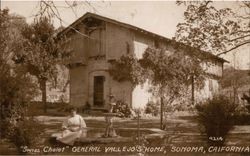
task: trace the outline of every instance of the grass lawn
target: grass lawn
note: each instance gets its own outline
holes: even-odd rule
[[[144,147],[163,147],[165,151],[155,152],[147,152],[146,155],[163,155],[167,153],[169,155],[205,155],[201,152],[196,153],[178,152],[171,152],[172,147],[202,147],[206,148],[207,144],[206,145],[205,135],[201,135],[199,130],[200,126],[196,122],[196,116],[192,113],[182,113],[178,112],[173,114],[165,121],[166,127],[164,131],[159,129],[159,123],[160,119],[156,117],[152,118],[147,117],[140,119],[140,145],[144,144]],[[64,154],[77,155],[138,155],[138,152],[129,151],[121,152],[117,151],[103,153],[104,152],[107,147],[113,147],[122,149],[123,147],[130,148],[138,147],[139,143],[137,139],[138,133],[137,129],[138,125],[137,119],[130,119],[114,118],[114,126],[118,135],[127,138],[132,138],[127,142],[115,142],[105,143],[95,142],[83,143],[77,142],[74,146],[74,148],[91,147],[100,147],[102,152],[102,153],[95,152],[72,152],[72,147],[66,148],[63,153],[57,152],[51,152],[39,153],[42,154],[55,154],[60,155]],[[34,117],[41,123],[41,127],[38,127],[38,130],[42,131],[42,138],[40,146],[41,149],[47,146],[57,148],[65,147],[66,146],[50,141],[50,135],[56,132],[60,132],[61,124],[66,118],[65,113],[56,111],[49,110],[47,114],[38,114]],[[245,146],[250,144],[250,126],[247,125],[243,126],[236,126],[230,133],[227,139],[227,145]],[[88,128],[87,137],[92,138],[99,138],[104,133],[106,124],[103,116],[91,116],[82,114],[86,123]],[[238,155],[243,153],[206,153],[206,155]],[[13,154],[14,149],[13,151],[6,154]]]
[[[159,118],[142,118],[140,121],[140,132],[141,142],[147,147],[155,146],[159,147],[163,147],[168,154],[175,155],[181,153],[171,153],[170,151],[172,147],[202,147],[206,148],[207,144],[206,145],[205,135],[201,135],[199,130],[200,126],[195,122],[195,116],[190,114],[183,115],[176,113],[171,116],[165,121],[166,125],[166,129],[163,131],[159,129]],[[132,141],[128,142],[114,143],[108,143],[110,144],[94,142],[88,143],[77,143],[76,146],[84,147],[88,146],[97,146],[102,148],[102,151],[104,151],[106,147],[117,147],[121,148],[126,146],[129,147],[138,145],[138,140],[135,138],[139,135],[137,130],[138,124],[136,119],[128,119],[114,118],[114,126],[116,130],[117,134],[123,137],[131,137]],[[236,126],[228,136],[227,145],[232,145],[243,146],[250,145],[250,126]],[[105,122],[104,117],[97,117],[85,116],[83,115],[87,125],[89,129],[87,137],[101,137],[105,130]],[[48,140],[51,134],[59,131],[61,124],[65,117],[39,116],[38,120],[46,126],[44,133],[44,137]],[[71,149],[67,149],[69,150],[63,154],[99,154],[97,153],[84,153],[80,152],[72,153]],[[135,152],[122,152],[121,154],[125,155],[130,154],[134,155],[138,153]],[[160,155],[165,154],[162,152],[157,152],[153,153],[147,153],[153,155]],[[213,155],[217,153],[206,153],[206,155]],[[107,153],[106,154],[116,155],[117,153]],[[45,144],[52,145],[47,141],[45,141]],[[199,152],[195,154],[199,154],[203,155],[205,154]],[[147,138],[146,141],[142,138]],[[184,153],[185,155],[191,153]]]

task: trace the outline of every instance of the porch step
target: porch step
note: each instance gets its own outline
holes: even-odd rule
[[[103,112],[104,113],[108,112],[108,110],[104,108],[91,108],[93,109],[89,110],[89,115],[98,116],[103,116]]]

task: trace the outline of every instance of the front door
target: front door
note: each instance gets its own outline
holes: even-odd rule
[[[104,85],[105,77],[103,76],[95,76],[94,79],[94,106],[101,107],[105,106],[104,105]]]

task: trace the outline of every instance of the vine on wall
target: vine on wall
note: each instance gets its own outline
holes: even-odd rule
[[[145,82],[145,78],[144,73],[145,71],[141,66],[138,59],[131,55],[123,55],[125,56],[121,56],[120,59],[112,61],[111,64],[110,74],[113,78],[115,80],[119,82],[128,81],[132,82],[133,86],[144,83]]]

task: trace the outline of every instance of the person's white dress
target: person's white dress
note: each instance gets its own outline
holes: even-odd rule
[[[67,120],[63,122],[62,128],[65,129],[62,133],[62,135],[58,136],[56,139],[61,142],[65,144],[72,145],[72,147],[76,139],[80,138],[82,136],[86,135],[86,130],[83,129],[86,128],[86,124],[82,117],[80,115],[76,115],[73,117],[71,117],[67,119]]]

